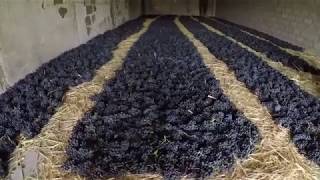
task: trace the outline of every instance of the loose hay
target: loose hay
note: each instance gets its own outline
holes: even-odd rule
[[[199,17],[198,19],[203,22],[206,23],[212,27],[221,31],[228,36],[232,37],[234,39],[239,41],[255,50],[255,51],[263,53],[268,57],[274,61],[280,62],[287,66],[297,70],[302,71],[308,72],[316,75],[320,75],[320,70],[312,65],[304,59],[299,56],[294,55],[274,44],[264,40],[265,39],[257,38],[247,33],[242,31],[237,27],[227,25],[219,21],[214,20],[210,20],[206,18]]]
[[[243,83],[237,80],[233,72],[221,61],[215,58],[203,44],[199,40],[195,39],[194,35],[188,30],[184,26],[177,18],[176,23],[182,32],[194,43],[205,62],[217,79],[220,80],[220,85],[224,92],[236,106],[239,110],[243,111],[244,115],[254,123],[258,127],[263,138],[261,143],[256,146],[256,151],[245,160],[239,160],[237,164],[231,172],[228,172],[212,177],[214,179],[317,179],[320,175],[320,171],[319,167],[307,160],[300,154],[298,152],[295,147],[290,141],[286,130],[275,125],[267,109],[261,105],[259,99],[247,89]]]
[[[266,109],[261,105],[256,96],[250,93],[243,84],[236,80],[233,73],[229,71],[225,64],[216,59],[203,45],[198,42],[188,30],[183,30],[183,25],[176,20],[177,24],[188,37],[192,41],[196,42],[196,46],[206,60],[208,66],[216,76],[221,78],[220,81],[225,93],[230,97],[238,109],[242,110],[247,117],[258,126],[263,136],[263,140],[254,153],[250,155],[248,159],[239,161],[232,172],[218,175],[214,178],[223,179],[316,179],[319,174],[319,168],[308,161],[301,155],[297,153],[296,148],[289,142],[288,133],[285,129],[279,128],[275,125]],[[88,111],[94,104],[90,99],[90,96],[100,92],[103,83],[114,76],[114,70],[120,67],[121,63],[113,61],[107,64],[111,67],[98,72],[94,80],[76,87],[71,90],[66,94],[64,104],[52,118],[39,136],[32,140],[27,140],[22,137],[21,146],[17,149],[13,158],[11,159],[12,165],[11,171],[23,161],[24,153],[34,150],[38,151],[41,157],[39,165],[39,172],[35,178],[44,179],[83,179],[80,177],[60,170],[64,157],[66,144],[73,127],[82,116],[84,112]],[[118,179],[162,179],[157,175],[129,175]]]
[[[171,17],[162,17],[151,25],[149,29],[131,49],[127,56],[123,67],[112,81],[104,86],[104,91],[96,97],[96,106],[86,114],[74,128],[66,153],[68,158],[64,167],[90,178],[103,177],[115,177],[128,173],[159,173],[166,179],[177,179],[182,176],[201,178],[210,175],[212,171],[217,172],[231,168],[235,162],[236,157],[243,158],[253,151],[255,145],[260,139],[258,129],[246,118],[235,107],[223,93],[218,82],[206,67],[192,43],[181,33]]]
[[[84,113],[93,107],[94,103],[91,99],[92,96],[101,92],[104,83],[115,76],[116,72],[122,65],[122,61],[132,46],[149,27],[149,26],[155,19],[147,19],[144,23],[144,27],[138,32],[130,36],[119,44],[117,49],[113,53],[113,58],[98,70],[92,81],[81,84],[73,88],[68,92],[66,93],[63,105],[61,106],[50,120],[48,124],[43,128],[40,134],[33,139],[30,140],[22,139],[21,144],[15,151],[14,156],[11,158],[10,173],[22,166],[23,160],[26,153],[30,151],[35,151],[39,153],[40,158],[38,164],[38,173],[33,177],[25,177],[25,178],[48,179],[84,179],[77,175],[62,171],[61,167],[66,159],[65,154],[65,150],[71,133],[73,128]]]
[[[211,19],[213,19],[224,23],[230,25],[237,27],[240,29],[241,29],[256,35],[273,43],[279,47],[285,48],[287,49],[291,49],[295,51],[300,51],[301,53],[304,49],[303,48],[296,45],[290,43],[277,38],[266,33],[258,31],[258,30],[250,28],[249,27],[234,23],[227,20],[215,17]]]
[[[95,71],[111,59],[112,52],[120,42],[141,29],[143,24],[144,18],[138,18],[122,25],[114,29],[108,31],[95,37],[89,41],[63,53],[57,57],[43,64],[33,72],[30,73],[6,90],[0,97],[0,177],[5,177],[8,173],[9,158],[18,144],[18,136],[24,136],[29,139],[39,134],[42,128],[46,125],[48,121],[62,104],[64,95],[70,88],[85,82],[91,81],[94,75]]]
[[[279,71],[282,74],[292,80],[301,88],[307,92],[317,97],[320,97],[320,76],[311,74],[311,73],[300,71],[294,69],[284,65],[280,62],[277,62],[273,61],[264,54],[256,51],[240,42],[239,42],[231,37],[216,29],[202,22],[199,22],[198,19],[192,18],[193,20],[197,21],[207,28],[207,29],[220,35],[223,36],[228,39],[235,43],[236,43],[243,48],[259,57],[270,66],[275,69]]]
[[[312,66],[317,67],[315,68],[320,69],[320,57],[317,56],[310,52],[302,51],[304,52],[296,51],[289,49],[281,48],[284,50],[293,55],[298,56],[303,59],[307,62]]]
[[[229,25],[237,27],[243,32],[248,34],[258,39],[266,41],[272,44],[289,53],[295,56],[298,56],[303,59],[310,65],[318,69],[320,69],[320,57],[317,56],[309,52],[303,51],[302,50],[302,49],[295,47],[291,47],[291,45],[279,45],[282,43],[276,43],[271,40],[267,39],[264,37],[257,35],[262,32],[256,32],[256,30],[250,29],[246,27],[236,24],[220,19],[216,20],[215,18],[212,18],[212,20],[222,22]]]

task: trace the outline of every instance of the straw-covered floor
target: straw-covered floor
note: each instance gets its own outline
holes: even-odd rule
[[[121,41],[112,52],[112,56],[94,73],[92,79],[70,88],[63,96],[62,103],[41,130],[34,138],[19,136],[18,144],[10,159],[8,179],[121,179],[125,180],[156,179],[197,179],[267,180],[298,179],[315,180],[320,178],[319,144],[316,138],[319,127],[315,122],[320,116],[320,76],[311,72],[301,71],[271,58],[197,18],[189,17],[159,17],[145,19],[142,28]],[[124,105],[131,104],[140,114],[131,118],[129,110],[122,110],[116,117],[106,106],[119,93],[123,96],[142,92],[147,96],[157,94],[158,96],[146,103],[144,98],[122,100]],[[316,69],[320,69],[319,58],[305,52],[284,47],[251,31],[229,24],[234,28],[240,28],[241,32],[269,43],[288,53],[299,57]],[[105,132],[98,132],[101,115],[108,116],[110,122],[101,123]],[[127,125],[132,137],[122,136],[122,128],[116,124]],[[149,74],[149,78],[137,67],[140,63]],[[149,51],[143,46],[145,40],[152,47]],[[131,160],[137,153],[144,156]],[[157,41],[156,35],[167,36]],[[114,135],[108,135],[110,131],[119,133]],[[135,77],[142,81],[131,82]],[[221,90],[217,97],[212,94]],[[100,106],[104,107],[104,112],[99,111]],[[120,86],[122,82],[127,82],[126,86]],[[168,42],[168,49],[162,47]],[[90,130],[80,130],[89,126]],[[221,131],[218,135],[211,131]],[[269,75],[262,78],[263,72]],[[126,73],[134,76],[132,80]],[[133,144],[141,143],[138,148]],[[119,142],[116,136],[123,138]],[[90,146],[90,141],[97,142]],[[151,131],[159,133],[153,135]]]
[[[225,20],[214,18],[210,19],[222,22],[223,22],[229,25],[237,27],[241,31],[248,34],[249,35],[272,44],[272,45],[276,46],[282,50],[287,52],[294,56],[297,56],[303,59],[312,66],[318,68],[316,69],[320,69],[320,58],[312,53],[295,46],[282,41],[276,38],[266,34],[253,29],[236,24],[229,22]]]
[[[268,64],[268,65],[277,70],[285,76],[292,80],[305,91],[317,97],[320,97],[320,77],[319,75],[315,75],[307,72],[297,70],[284,65],[280,62],[277,62],[273,61],[264,54],[260,52],[258,52],[238,41],[218,30],[202,22],[199,22],[211,31],[216,33],[227,38],[228,39],[236,43],[243,48],[259,57]]]
[[[272,118],[264,108],[265,113],[259,114],[262,116],[256,116],[259,118],[253,118],[252,121],[256,123],[264,137],[260,145],[258,145],[255,153],[251,154],[247,160],[241,161],[230,174],[225,174],[218,176],[222,179],[226,178],[235,179],[316,179],[319,175],[319,170],[317,166],[308,161],[301,155],[297,151],[293,144],[291,144],[286,130],[278,127],[272,122]],[[255,102],[255,98],[250,97],[248,90],[242,89],[240,87],[234,89],[236,93],[233,93],[244,99],[240,101],[234,101],[235,104],[238,104],[250,109],[248,112],[258,112],[259,106],[261,106],[258,99],[256,99],[256,103],[251,106],[246,106]],[[203,23],[202,24],[211,31],[223,36],[226,36],[224,34]],[[232,82],[231,87],[238,83],[227,79],[228,83]],[[240,43],[228,37],[226,38],[238,44]],[[279,70],[277,66],[271,66],[276,69]],[[267,116],[268,122],[263,116],[263,115]],[[227,91],[234,88],[226,88]],[[225,71],[229,70],[225,67]],[[242,94],[246,92],[249,94]],[[212,67],[218,67],[216,65]],[[231,94],[229,97],[233,97]],[[247,101],[253,101],[251,103]]]
[[[117,71],[121,68],[124,58],[132,46],[147,29],[154,19],[146,19],[143,29],[127,38],[119,44],[117,49],[113,52],[113,56],[111,60],[96,71],[96,73],[92,81],[83,83],[78,86],[73,88],[66,93],[63,104],[57,111],[49,121],[45,128],[43,128],[41,133],[33,139],[22,139],[21,144],[15,151],[11,160],[10,170],[13,174],[21,172],[14,172],[23,170],[17,167],[22,165],[26,154],[30,151],[34,151],[39,154],[38,165],[36,168],[37,172],[30,177],[25,177],[23,178],[48,179],[84,179],[79,176],[62,170],[62,167],[65,160],[65,150],[73,128],[85,113],[93,107],[95,103],[91,100],[92,96],[100,93],[105,83],[116,75]]]
[[[16,146],[19,145],[19,140],[23,137],[31,139],[40,133],[42,128],[45,126],[56,111],[62,104],[65,93],[71,88],[85,82],[91,81],[96,71],[111,58],[113,49],[115,49],[118,43],[125,39],[130,35],[140,30],[144,19],[140,18],[128,22],[112,30],[106,32],[95,37],[86,43],[82,44],[78,47],[65,52],[45,63],[9,88],[0,96],[0,177],[5,176],[8,172],[8,161]]]
[[[185,175],[191,178],[200,178],[208,176],[214,171],[221,171],[231,168],[236,157],[243,158],[253,150],[254,146],[259,140],[258,129],[234,107],[227,96],[223,94],[218,82],[206,67],[193,45],[181,32],[175,24],[172,17],[161,17],[151,25],[149,29],[131,49],[125,61],[125,65],[113,81],[105,86],[103,92],[96,98],[97,104],[90,112],[83,117],[81,121],[74,129],[67,152],[66,167],[78,173],[94,178],[105,176],[118,176],[127,172],[136,173],[157,173],[163,175],[165,179],[175,179]]]
[[[257,145],[254,153],[250,154],[246,160],[239,160],[235,166],[233,171],[229,173],[224,173],[212,178],[217,179],[314,179],[320,175],[320,169],[315,165],[308,161],[300,154],[299,154],[294,146],[290,141],[288,137],[288,133],[285,129],[281,128],[274,124],[271,116],[265,107],[260,103],[258,98],[247,89],[244,84],[237,80],[233,72],[228,69],[227,65],[212,55],[206,47],[198,40],[176,19],[176,22],[180,28],[180,29],[194,44],[197,48],[206,64],[215,76],[220,82],[221,87],[225,93],[231,100],[244,114],[248,118],[258,127],[262,137],[261,143]]]

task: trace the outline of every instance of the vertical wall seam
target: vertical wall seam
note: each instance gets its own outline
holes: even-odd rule
[[[1,41],[0,42],[0,94],[4,92],[9,86],[8,80],[7,78],[7,74],[5,70],[5,60],[3,55],[4,51],[4,49],[3,49]],[[4,3],[4,7],[8,7],[8,0],[4,0],[3,3]],[[5,13],[8,18],[9,16],[9,12],[8,8],[6,8],[6,12]],[[0,30],[0,34],[2,32],[4,32]],[[0,28],[2,28],[1,25]],[[1,34],[0,37],[1,39]]]

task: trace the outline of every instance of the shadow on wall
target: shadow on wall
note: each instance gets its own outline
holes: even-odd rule
[[[112,26],[115,27],[119,24],[123,23],[129,18],[129,14],[124,12],[130,10],[129,3],[134,0],[106,0],[105,2],[110,4],[110,8],[109,10],[110,14],[110,18]],[[96,0],[84,0],[83,3],[85,7],[85,10],[86,14],[84,18],[85,26],[86,24],[87,35],[89,36],[93,28],[92,25],[95,23],[96,19],[96,15],[97,9]],[[58,12],[61,17],[64,18],[68,11],[68,10],[65,4],[67,0],[54,0],[54,5],[59,7],[58,8]],[[44,3],[42,3],[42,7],[44,8]],[[137,2],[139,1],[134,1]]]
[[[207,14],[208,4],[208,0],[199,0],[199,12],[200,16],[206,16]]]
[[[2,67],[0,65],[0,93],[4,91],[6,89],[7,85],[4,74]]]
[[[94,24],[95,20],[96,20],[96,16],[95,14],[97,10],[96,3],[95,5],[95,0],[90,0],[92,1],[88,2],[85,1],[84,5],[86,8],[86,13],[85,22],[88,36],[89,34],[90,36],[91,29],[91,25]]]
[[[145,0],[145,13],[143,14],[152,15],[185,15],[200,16],[198,15],[205,16],[214,16],[215,12],[216,0]]]
[[[0,46],[0,93],[2,93],[7,87],[8,86],[6,81],[5,76],[2,65],[3,61],[1,49],[1,43]]]
[[[84,0],[84,4],[86,11],[86,15],[84,20],[85,22],[87,33],[88,37],[89,36],[92,29],[91,25],[95,23],[96,17],[95,12],[97,11],[96,2],[95,0]],[[65,5],[63,0],[54,0],[54,5],[57,6],[58,6],[58,12],[62,19],[63,18],[64,18],[68,11],[67,7]],[[42,7],[44,8],[44,3],[42,3]]]

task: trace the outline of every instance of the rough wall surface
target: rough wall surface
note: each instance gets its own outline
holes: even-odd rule
[[[129,2],[129,17],[140,17],[138,16],[142,15],[142,0],[128,0]]]
[[[216,12],[216,0],[208,0],[207,14],[206,15],[210,17],[211,17],[215,16]]]
[[[108,30],[116,27],[129,20],[140,16],[140,7],[141,0],[1,0],[0,3],[0,85],[0,92],[4,90],[4,86],[8,86],[12,85],[27,74],[33,71],[42,64],[57,56],[63,52],[75,47],[87,41],[95,36]],[[135,6],[129,8],[130,1],[135,1]]]
[[[2,68],[2,63],[3,61],[1,49],[1,43],[0,45],[0,64],[1,62],[0,67],[0,92],[4,89],[5,89],[7,85],[6,86],[6,82],[3,69]]]
[[[271,0],[267,1],[263,0],[217,0],[217,9],[216,16],[230,21],[250,27],[269,34],[297,45],[304,47],[308,50],[312,51],[319,55],[320,55],[320,2],[319,0]]]
[[[145,0],[145,13],[147,14],[168,15],[193,15],[198,16],[200,12],[199,11],[199,0]],[[207,0],[207,16],[214,16],[215,14],[215,0]]]

